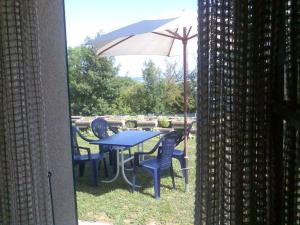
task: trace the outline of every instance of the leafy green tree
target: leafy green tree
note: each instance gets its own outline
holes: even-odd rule
[[[144,83],[144,92],[145,98],[147,102],[145,110],[148,113],[160,113],[164,112],[164,110],[162,102],[160,98],[161,98],[163,85],[162,84],[160,76],[161,76],[161,70],[157,67],[155,65],[153,61],[149,60],[144,63],[144,67],[142,71],[143,75]]]
[[[164,104],[165,113],[172,114],[176,113],[180,113],[182,110],[183,99],[182,96],[182,92],[180,84],[178,81],[179,72],[178,68],[178,64],[177,61],[173,61],[167,60],[165,62],[166,64],[166,68],[164,73],[163,74],[163,90],[161,95],[161,99],[163,106]]]
[[[144,84],[131,80],[131,84],[130,84],[125,87],[125,86],[121,89],[120,94],[116,100],[116,104],[115,104],[117,109],[116,111],[120,114],[132,114],[130,115],[144,114],[149,113],[146,111],[147,105],[147,99],[145,95],[145,93]]]
[[[177,61],[173,61],[167,60],[166,63],[166,69],[164,73],[164,91],[162,97],[162,99],[166,113],[184,113],[184,99],[183,76],[183,72],[181,67],[179,66]],[[188,74],[188,87],[189,85],[188,94],[188,104],[189,112],[195,112],[196,107],[195,104],[195,100],[197,85],[197,81],[196,77],[197,73],[195,68],[191,73]]]
[[[144,85],[128,77],[121,77],[117,76],[116,79],[116,83],[118,86],[116,89],[117,96],[115,100],[112,104],[113,111],[117,114],[138,114],[145,113],[145,100],[143,96],[144,92]]]
[[[164,75],[164,79],[168,82],[168,81],[172,81],[178,83],[182,82],[183,78],[182,70],[177,61],[172,60],[168,58],[165,60],[165,66],[166,68],[163,75]]]
[[[182,90],[180,85],[173,81],[164,80],[163,85],[163,91],[161,97],[162,104],[164,105],[164,113],[169,114],[183,113],[183,99]]]
[[[84,116],[107,114],[114,113],[111,104],[118,94],[116,90],[119,85],[115,82],[118,68],[114,67],[114,63],[113,59],[101,58],[98,57],[90,46],[86,45],[81,45],[83,46],[68,49],[68,62],[71,105],[71,110],[73,115],[86,115]]]

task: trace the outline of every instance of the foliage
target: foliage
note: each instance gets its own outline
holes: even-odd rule
[[[141,83],[136,82],[132,80],[132,83],[125,86],[125,85],[122,86],[118,96],[115,101],[114,103],[115,107],[115,112],[119,114],[129,114],[134,115],[147,113],[146,109],[147,101],[144,90],[144,85]]]
[[[168,118],[164,117],[159,117],[158,120],[158,126],[163,128],[167,128],[170,127],[170,120],[169,122]]]
[[[178,83],[182,82],[183,78],[182,71],[181,72],[180,68],[178,64],[178,61],[170,60],[166,59],[165,62],[165,66],[166,68],[164,74],[164,79],[168,82],[170,81]]]
[[[182,113],[183,111],[183,92],[181,84],[176,83],[174,80],[166,80],[163,84],[163,92],[161,96],[161,100],[164,104],[164,112],[169,114],[178,113]]]
[[[159,68],[155,66],[154,62],[150,60],[146,62],[145,62],[143,70],[144,86],[144,97],[146,101],[147,104],[145,106],[146,113],[161,113],[164,111],[162,102],[160,99],[161,93],[162,95],[162,81],[161,83],[160,76],[161,72]]]
[[[84,45],[83,46],[68,49],[69,78],[70,92],[72,115],[94,115],[109,114],[113,113],[110,105],[116,97],[117,93],[116,91],[117,87],[115,80],[118,70],[114,65],[114,59],[98,58],[91,47]]]
[[[144,82],[138,82],[128,77],[123,77],[117,76],[118,71],[113,58],[101,58],[96,55],[92,47],[87,44],[77,47],[68,49],[69,78],[71,106],[72,115],[79,115],[88,116],[108,114],[125,114],[129,115],[150,114],[174,114],[183,113],[183,86],[181,78],[182,74],[176,61],[166,61],[166,69],[164,73],[150,60],[145,62],[143,70],[143,74]],[[196,88],[196,70],[189,74],[190,81],[189,84],[189,112],[195,112],[196,106],[195,102]],[[90,43],[91,39],[87,39],[85,43]]]
[[[125,122],[127,128],[133,128],[137,127],[137,121],[131,120],[129,120]]]
[[[183,75],[183,71],[179,69],[178,63],[175,61],[166,61],[166,70],[164,74],[164,80],[163,84],[164,86],[164,90],[161,96],[162,101],[164,104],[164,112],[170,114],[184,113],[184,100]],[[196,70],[194,70],[188,74],[188,87],[189,85],[188,93],[188,104],[189,112],[195,112],[196,108],[195,102],[197,87],[197,74]]]

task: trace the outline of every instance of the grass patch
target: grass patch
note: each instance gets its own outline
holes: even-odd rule
[[[193,224],[194,204],[195,174],[195,138],[189,138],[190,166],[190,191],[187,193],[184,192],[184,180],[183,180],[179,162],[175,158],[173,160],[175,175],[176,190],[172,190],[172,182],[168,170],[162,174],[161,185],[161,196],[160,200],[155,200],[154,196],[153,181],[152,177],[145,172],[140,170],[137,177],[137,184],[141,184],[142,188],[137,188],[136,192],[132,194],[130,186],[123,180],[121,174],[115,182],[109,183],[102,183],[100,179],[104,179],[104,170],[102,164],[100,170],[100,175],[98,179],[98,187],[92,187],[90,179],[91,174],[88,163],[84,176],[80,178],[77,177],[76,184],[78,215],[80,220],[91,221],[99,221],[106,222],[118,225],[129,224],[177,224],[184,225]],[[154,138],[144,143],[144,151],[150,150],[158,140],[158,138]],[[90,147],[94,153],[98,151],[98,147],[80,141],[80,145]],[[128,178],[131,180],[131,171],[126,172]],[[112,176],[112,171],[109,169],[109,176]],[[181,144],[178,149],[184,149]],[[133,147],[132,152],[138,150]]]

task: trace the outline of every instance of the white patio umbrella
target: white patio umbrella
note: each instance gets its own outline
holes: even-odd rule
[[[96,38],[93,44],[96,50],[97,55],[102,56],[140,55],[157,55],[168,56],[183,55],[184,88],[184,154],[186,162],[186,167],[188,167],[187,129],[187,118],[188,102],[187,89],[188,91],[187,82],[187,45],[189,41],[197,36],[197,13],[183,13],[181,16],[172,18],[153,20],[144,20],[116,30]],[[185,180],[186,186],[186,190],[188,190],[188,170],[185,171],[187,175]]]

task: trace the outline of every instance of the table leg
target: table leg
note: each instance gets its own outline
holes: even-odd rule
[[[119,156],[120,152],[118,148],[116,151],[115,149],[117,157],[116,162],[117,163],[116,168],[117,166],[116,170],[117,170],[115,175],[112,179],[108,180],[103,180],[100,182],[106,183],[110,183],[116,180],[119,174],[119,165],[120,167],[119,160]],[[121,151],[122,153],[122,150]]]
[[[133,171],[133,158],[131,157],[134,157],[130,154],[129,158],[131,158],[130,162],[131,168],[125,168],[125,165],[124,167],[125,171]],[[131,150],[132,149],[128,148],[128,151],[131,152]],[[124,161],[123,159],[123,163],[126,163],[128,161],[130,160],[128,160],[124,162]]]
[[[125,167],[124,158],[124,154],[122,150],[121,151],[121,165],[122,175],[124,179],[128,184],[132,186],[133,185],[127,178],[125,172]],[[134,186],[139,187],[140,187],[142,186],[136,185]]]
[[[138,152],[143,152],[143,143],[140,143],[138,146]],[[139,159],[143,161],[144,159],[144,155],[139,156],[142,157]]]

